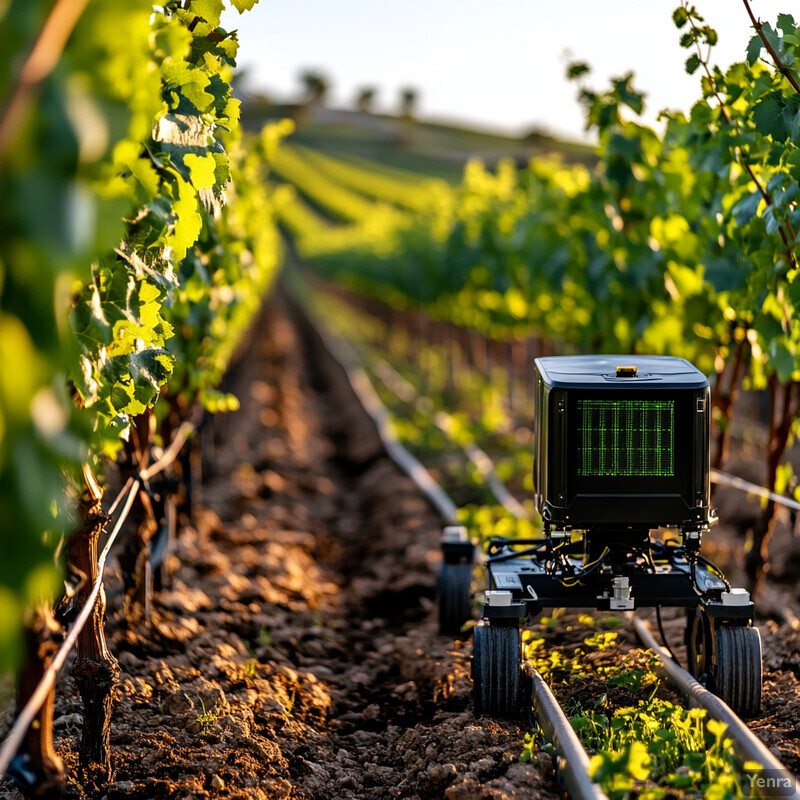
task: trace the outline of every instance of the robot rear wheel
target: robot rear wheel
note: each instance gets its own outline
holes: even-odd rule
[[[737,714],[743,717],[752,717],[759,713],[761,704],[762,684],[762,652],[760,635],[758,629],[750,626],[722,626],[715,631],[715,663],[713,673],[713,690]]]
[[[458,635],[465,623],[471,619],[472,615],[471,589],[472,571],[472,563],[459,563],[455,564],[445,563],[441,566],[438,578],[438,598],[439,630],[441,634]]]
[[[474,628],[474,642],[472,668],[474,706],[475,716],[487,715],[512,719],[519,718],[523,694],[521,660],[521,633],[518,625],[493,625],[483,622]]]

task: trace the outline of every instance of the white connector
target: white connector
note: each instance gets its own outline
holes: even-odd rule
[[[750,596],[748,591],[743,588],[734,588],[729,591],[723,591],[721,597],[723,606],[747,606],[750,602]]]
[[[511,607],[513,596],[511,591],[491,590],[485,591],[485,600],[490,607]]]
[[[469,542],[469,537],[467,528],[463,526],[447,526],[443,528],[441,540],[443,542]]]

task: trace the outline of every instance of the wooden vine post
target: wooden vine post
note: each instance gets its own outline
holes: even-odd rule
[[[791,434],[793,421],[800,415],[800,385],[790,381],[781,386],[774,372],[769,381],[770,401],[770,420],[767,457],[767,471],[766,486],[774,488],[778,469],[784,456]],[[769,570],[768,548],[774,525],[777,506],[773,500],[768,500],[754,527],[751,546],[747,554],[745,563],[751,594],[757,595]]]
[[[145,487],[140,485],[137,499],[129,518],[135,531],[129,538],[124,550],[120,555],[120,564],[123,570],[125,618],[130,632],[142,623],[149,624],[151,613],[152,575],[150,569],[150,541],[159,527],[150,497]],[[148,466],[154,418],[149,410],[135,418],[131,431],[131,436],[126,448],[130,461],[128,466],[132,477]]]
[[[98,788],[110,780],[112,775],[109,750],[109,732],[113,690],[120,673],[118,664],[107,648],[105,637],[105,594],[102,585],[90,617],[79,635],[77,642],[77,658],[71,672],[77,684],[83,703],[83,726],[80,750],[80,763],[84,786]],[[75,595],[76,606],[80,608],[86,603],[97,578],[98,544],[99,537],[108,518],[101,508],[102,491],[90,469],[85,466],[83,472],[86,487],[79,501],[80,525],[68,540],[67,553],[70,572],[81,579]]]
[[[64,764],[55,751],[53,741],[53,727],[55,688],[52,688],[40,710],[26,733],[17,757],[12,761],[11,770],[26,796],[40,798],[60,798],[64,780]],[[43,603],[35,610],[32,622],[25,627],[25,655],[24,666],[19,675],[17,694],[17,710],[21,711],[38,687],[60,643],[61,629],[53,617],[49,605]]]
[[[745,365],[746,335],[746,329],[742,331],[742,337],[736,341],[734,328],[731,337],[731,344],[736,343],[732,360],[725,360],[721,369],[717,374],[716,386],[712,393],[712,406],[716,423],[716,442],[711,463],[712,468],[721,469],[727,457],[730,439],[730,427],[736,400]]]

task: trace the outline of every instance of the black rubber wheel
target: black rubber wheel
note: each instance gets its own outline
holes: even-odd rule
[[[750,717],[759,713],[761,704],[762,682],[762,654],[760,634],[757,628],[738,626],[723,626],[716,631],[715,642],[716,669],[714,677],[715,693],[739,715],[743,717]]]
[[[438,578],[438,596],[439,630],[441,634],[457,636],[466,622],[470,620],[472,616],[471,588],[472,572],[472,565],[467,563],[451,564],[444,563],[441,567]]]
[[[710,667],[710,649],[711,645],[710,628],[707,615],[700,607],[687,611],[687,622],[685,636],[688,670],[696,679],[701,680],[708,675]]]
[[[519,718],[521,709],[521,636],[518,626],[493,626],[482,623],[474,628],[472,669],[474,712],[476,717],[485,715],[513,719]]]

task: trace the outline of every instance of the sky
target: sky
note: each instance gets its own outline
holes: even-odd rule
[[[358,88],[371,85],[378,89],[376,111],[397,112],[401,88],[412,87],[419,91],[419,116],[429,119],[466,122],[475,126],[516,134],[538,127],[569,138],[584,139],[582,111],[576,99],[577,87],[564,78],[568,58],[587,62],[593,67],[588,86],[604,90],[610,78],[634,71],[636,88],[646,93],[646,122],[654,125],[659,109],[688,110],[700,95],[699,74],[686,76],[683,65],[689,53],[678,46],[679,34],[670,17],[679,0],[338,0],[292,0],[285,2],[262,0],[241,18],[235,10],[226,11],[222,26],[240,32],[239,66],[246,69],[246,88],[263,91],[276,100],[297,98],[300,88],[299,75],[305,68],[324,72],[331,84],[330,106],[352,108]],[[742,59],[753,32],[742,0],[694,0],[698,10],[720,35],[712,60],[723,68]],[[796,0],[751,0],[755,15],[774,24],[778,13],[792,11]]]

